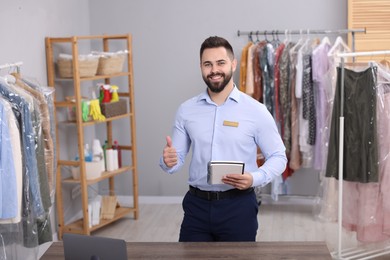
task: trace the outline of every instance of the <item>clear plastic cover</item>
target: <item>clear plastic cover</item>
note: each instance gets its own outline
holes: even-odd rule
[[[55,166],[55,152],[53,140],[54,133],[52,129],[50,110],[44,92],[33,88],[14,74],[15,78],[0,79],[0,122],[1,132],[0,203],[0,259],[37,259],[39,245],[53,240],[50,219],[55,190],[55,176],[54,172]]]
[[[354,96],[346,90],[345,94],[346,106],[352,101],[356,103],[365,102],[371,110],[373,116],[365,117],[362,112],[358,118],[359,122],[348,121],[348,123],[356,123],[356,132],[362,131],[365,126],[373,132],[367,138],[367,132],[361,132],[362,145],[358,147],[357,154],[361,154],[370,149],[370,153],[363,158],[371,165],[362,165],[372,170],[366,170],[367,181],[351,180],[351,167],[349,167],[348,158],[344,158],[342,212],[342,225],[344,233],[353,234],[358,246],[377,245],[390,241],[390,162],[388,158],[390,154],[390,147],[389,143],[390,137],[390,72],[388,68],[378,63],[362,64],[350,67],[348,63],[344,71],[346,78],[352,74],[359,83],[372,93],[371,97],[359,90],[358,96]],[[325,170],[321,175],[321,181],[320,192],[314,210],[316,217],[324,222],[333,223],[338,222],[338,205],[339,183],[338,176],[325,177]],[[328,244],[334,247],[337,240],[337,232],[327,239]],[[344,142],[354,134],[346,125]],[[338,161],[329,161],[332,157],[328,156],[328,167],[338,167]],[[344,155],[348,153],[348,149],[354,149],[349,145],[344,145]],[[330,98],[328,103],[340,106],[338,102]],[[344,79],[346,88],[355,86],[347,86],[352,82]],[[347,107],[344,112],[344,118],[350,115]],[[332,118],[328,118],[329,126],[326,131],[330,130]],[[378,174],[377,181],[373,175],[376,168]],[[326,149],[331,146],[329,142],[324,142]],[[360,163],[361,158],[356,158],[356,164]],[[338,70],[338,80],[342,70]],[[364,109],[362,103],[360,103],[362,109],[359,113]],[[375,161],[369,162],[372,157]],[[328,78],[332,81],[332,76]]]

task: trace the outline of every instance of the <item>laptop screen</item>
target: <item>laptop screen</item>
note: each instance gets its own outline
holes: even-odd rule
[[[103,237],[91,236],[75,234],[71,234],[65,233],[63,236],[63,240],[65,260],[109,260],[113,259],[120,260],[128,260],[126,242],[121,239],[116,239]]]

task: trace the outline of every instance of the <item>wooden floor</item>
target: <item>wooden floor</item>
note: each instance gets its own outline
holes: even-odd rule
[[[105,228],[99,230],[93,233],[93,235],[100,236],[121,238],[127,241],[152,242],[177,242],[178,240],[180,227],[183,215],[183,212],[180,204],[140,204],[140,215],[138,220],[134,220],[131,216],[122,219]],[[258,216],[259,222],[259,229],[256,241],[325,241],[325,234],[323,226],[313,217],[312,208],[310,204],[302,205],[264,204],[260,206],[260,211]]]
[[[305,202],[292,204],[288,202],[277,203],[263,203],[260,207],[258,218],[259,224],[259,228],[256,241],[326,241],[330,250],[337,247],[337,223],[329,224],[322,223],[315,218],[313,212],[313,204]],[[174,204],[140,204],[140,215],[138,220],[134,220],[131,216],[122,219],[104,228],[94,232],[93,235],[107,237],[120,238],[130,242],[178,242],[180,227],[183,215],[181,204],[176,203]],[[345,245],[352,246],[356,245],[356,241],[353,234],[344,234],[343,241]]]
[[[313,210],[313,201],[296,202],[279,202],[263,203],[260,207],[258,218],[259,222],[259,228],[256,241],[325,241],[331,253],[338,250],[338,228],[337,223],[329,223],[325,224],[314,217]],[[119,220],[112,224],[96,231],[91,235],[124,239],[129,242],[177,242],[183,214],[181,203],[147,204],[140,203],[140,212],[138,220],[134,220],[132,215]],[[343,248],[355,248],[358,244],[353,233],[342,233],[342,242]],[[390,254],[387,258],[377,258],[380,259],[390,259]]]

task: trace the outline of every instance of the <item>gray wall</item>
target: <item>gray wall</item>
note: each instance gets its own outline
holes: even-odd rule
[[[0,44],[0,64],[22,61],[23,65],[21,71],[24,75],[33,77],[43,84],[47,84],[46,73],[46,65],[44,39],[47,36],[59,36],[82,35],[89,34],[90,30],[90,21],[88,0],[69,0],[65,1],[57,0],[36,0],[32,1],[22,0],[0,0],[0,33],[1,37]],[[5,75],[3,71],[1,75]]]
[[[237,37],[237,30],[308,29],[339,29],[347,27],[347,0],[244,0],[240,1],[226,0],[167,0],[163,1],[159,0],[89,0],[39,0],[31,1],[0,0],[0,33],[1,37],[0,64],[23,61],[22,73],[26,76],[32,76],[46,85],[46,68],[44,42],[44,36],[67,36],[74,35],[132,33],[133,39],[137,131],[138,163],[140,195],[182,196],[188,187],[186,183],[188,163],[181,171],[171,176],[162,172],[158,166],[158,161],[165,143],[165,136],[170,134],[172,122],[177,106],[186,99],[202,91],[205,87],[200,75],[199,64],[199,47],[204,38],[213,35],[223,36],[231,42],[239,59],[240,51],[247,41],[247,36]],[[318,182],[318,174],[309,169],[297,172],[290,180],[293,194],[312,195],[316,193]],[[120,176],[117,181],[118,190],[123,194],[129,194],[130,176]],[[238,74],[234,76],[237,83]]]

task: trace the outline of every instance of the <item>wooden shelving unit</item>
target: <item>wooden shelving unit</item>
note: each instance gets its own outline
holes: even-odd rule
[[[59,240],[62,238],[63,233],[74,233],[90,235],[90,233],[115,221],[131,213],[134,214],[134,219],[138,219],[139,215],[138,194],[138,184],[136,146],[136,136],[134,106],[134,89],[132,55],[132,39],[130,34],[122,35],[108,35],[86,36],[58,37],[46,37],[45,41],[47,65],[47,73],[48,85],[54,88],[62,87],[61,83],[68,82],[73,82],[73,91],[75,98],[75,102],[71,102],[64,100],[55,100],[55,115],[60,108],[76,107],[76,121],[60,121],[56,115],[57,159],[56,196]],[[98,178],[90,180],[86,178],[86,171],[84,153],[84,127],[91,126],[102,123],[106,125],[107,141],[110,146],[113,142],[113,121],[127,119],[130,123],[129,127],[130,145],[119,145],[122,151],[122,158],[126,154],[131,154],[130,161],[132,165],[122,165],[122,167],[113,171],[106,171]],[[110,84],[110,79],[116,77],[126,77],[128,84],[128,91],[118,93],[120,97],[128,99],[128,113],[118,116],[110,117],[103,121],[91,121],[83,122],[82,118],[81,103],[82,105],[81,84],[82,81],[102,81],[106,84]],[[90,221],[88,211],[88,186],[102,181],[108,179],[110,195],[114,195],[114,177],[128,172],[132,173],[133,206],[129,208],[127,207],[116,207],[114,218],[109,220],[101,219],[99,224],[89,228]],[[110,45],[111,41],[120,41],[125,42],[128,51],[127,56],[127,71],[108,75],[98,75],[90,77],[80,77],[79,64],[79,47],[80,41],[97,41],[101,43],[102,51],[106,52],[110,52]],[[70,184],[81,185],[82,212],[83,218],[67,225],[64,224],[64,218],[62,186],[67,183]],[[61,159],[61,144],[58,127],[62,124],[64,124],[76,127],[79,161],[65,159]],[[56,77],[56,62],[53,48],[56,44],[69,44],[71,49],[73,69],[73,78],[69,79],[63,79]],[[62,176],[63,167],[78,166],[80,170],[80,179],[66,178]]]

